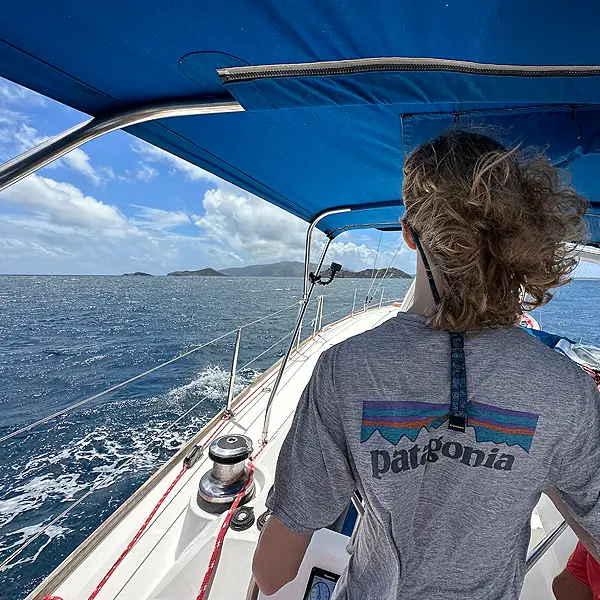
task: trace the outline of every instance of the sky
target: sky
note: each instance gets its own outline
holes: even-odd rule
[[[303,260],[306,222],[238,188],[199,168],[121,131],[116,131],[86,144],[0,193],[0,274],[116,274],[139,271],[160,275],[170,271],[211,267],[216,269],[285,260]],[[88,119],[86,115],[0,78],[0,163],[10,159],[44,140]],[[415,256],[409,249],[400,245],[400,234],[364,230],[340,235],[330,246],[327,262],[334,260],[353,270],[378,267],[396,266],[414,274]],[[322,247],[324,236],[319,233],[315,238],[315,251]]]
[[[161,275],[174,270],[212,268],[218,269],[284,260],[303,260],[306,223],[259,198],[240,189],[197,167],[121,131],[116,131],[86,144],[0,193],[0,274],[60,274],[107,275],[138,271]],[[0,163],[8,160],[48,138],[86,120],[89,116],[0,78]],[[334,260],[353,270],[393,266],[414,274],[416,255],[401,243],[401,234],[359,230],[340,235],[330,246],[327,262]],[[586,265],[579,266],[576,276],[600,276],[600,266]],[[324,236],[319,233],[315,236],[315,251],[322,247]]]

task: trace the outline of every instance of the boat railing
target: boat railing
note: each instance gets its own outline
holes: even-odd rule
[[[294,328],[244,364],[238,368],[238,362],[244,330],[273,318],[301,305],[303,301],[299,300],[287,306],[237,327],[201,344],[195,346],[143,372],[27,425],[0,437],[0,443],[17,437],[73,411],[93,401],[107,396],[153,373],[217,343],[235,335],[226,401],[225,406],[214,418],[230,417],[234,415],[233,411],[236,398],[235,390],[237,377],[257,361],[293,335],[297,331],[296,351],[300,348],[300,328]],[[27,539],[10,555],[0,563],[0,572],[6,568],[28,547],[44,534],[50,528],[62,520],[74,509],[105,484],[100,478],[80,497],[33,535]],[[325,299],[322,294],[316,298],[315,316],[310,322],[312,334],[306,341],[314,338],[324,329],[334,325],[337,321],[329,322],[323,325],[324,320],[345,312],[344,318],[358,314],[350,310],[350,305],[345,305],[341,308],[327,313],[324,312]],[[159,433],[163,434],[172,429],[194,411],[205,399],[200,400],[164,427]],[[370,306],[365,305],[360,312],[378,308],[384,305],[394,303],[394,299],[384,299],[383,290],[378,305]],[[120,470],[134,461],[136,456],[130,456],[121,463]]]
[[[266,321],[293,309],[301,304],[300,300],[278,310],[253,320],[201,344],[195,346],[143,372],[40,419],[0,437],[0,442],[5,442],[22,435],[40,426],[69,413],[93,401],[107,396],[153,373],[221,341],[235,335],[226,402],[225,407],[214,417],[232,416],[235,399],[236,380],[238,376],[256,362],[294,334],[295,328],[290,331],[238,368],[238,362],[243,330]],[[91,484],[90,488],[80,497],[33,535],[27,539],[10,555],[0,563],[0,572],[6,568],[27,548],[53,526],[63,519],[74,509],[105,484],[101,478]],[[344,312],[349,314],[349,306],[346,305],[340,309],[324,314],[324,296],[319,296],[316,300],[315,317],[311,320],[312,334],[309,339],[316,337],[323,328],[332,325],[333,323],[323,326],[323,320]],[[194,411],[205,399],[200,400],[164,427],[159,433],[163,434],[172,429]],[[120,469],[127,466],[135,460],[135,456],[129,456],[119,465]]]
[[[234,335],[236,336],[233,351],[231,367],[229,374],[229,382],[226,409],[230,410],[234,395],[236,377],[292,335],[293,331],[287,333],[238,369],[237,365],[243,330],[263,322],[301,305],[302,301],[298,300],[289,305],[230,330],[210,340],[195,346],[143,372],[72,404],[62,409],[7,434],[0,436],[0,443],[7,441],[75,410],[91,402],[107,396],[153,373]],[[318,296],[316,300],[316,314],[309,324],[313,328],[311,337],[317,335],[323,326],[323,320],[332,316],[345,312],[352,315],[356,314],[354,301],[352,311],[346,305],[340,309],[324,314],[324,296]],[[393,303],[395,299],[384,299],[383,290],[377,306],[364,306],[360,312]],[[299,330],[296,343],[298,348],[301,342]],[[356,300],[356,290],[353,298]]]
[[[234,367],[237,362],[237,354],[242,331],[290,310],[299,305],[301,301],[297,301],[285,307],[256,319],[224,333],[210,340],[195,346],[147,370],[88,397],[7,434],[0,437],[0,443],[4,442],[36,428],[91,402],[100,399],[149,375],[168,366],[236,334],[236,342],[234,346]],[[230,374],[230,389],[228,393],[228,398],[235,385],[234,368]],[[272,348],[289,336],[289,334],[273,344]],[[256,357],[243,367],[244,369],[260,357]]]

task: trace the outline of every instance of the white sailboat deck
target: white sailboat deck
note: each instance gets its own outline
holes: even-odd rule
[[[98,600],[194,600],[198,594],[224,515],[210,515],[197,506],[196,497],[200,477],[212,464],[207,453],[185,473],[168,497],[146,531],[97,596]],[[47,593],[65,600],[87,599],[127,545],[181,469],[183,459],[194,443],[204,443],[219,426],[219,435],[242,433],[252,438],[256,452],[262,429],[265,409],[271,388],[279,368],[278,363],[263,374],[239,395],[234,404],[235,417],[225,422],[218,415],[136,493],[30,595],[27,600],[41,600]],[[319,355],[329,347],[378,325],[395,315],[399,309],[389,306],[361,312],[323,328],[320,333],[306,341],[291,356],[276,394],[271,415],[270,441],[256,461],[255,482],[257,487],[255,497],[250,503],[257,517],[265,511],[264,501],[271,484],[279,451],[299,398],[310,377]],[[249,588],[252,558],[260,533],[254,525],[244,532],[228,531],[210,596],[211,600],[256,599]],[[340,573],[349,558],[346,549],[349,538],[325,529],[315,535],[298,577],[272,598],[280,600],[302,600],[311,567],[315,565]],[[526,600],[541,600],[551,597],[551,580],[562,569],[574,544],[574,535],[568,530],[528,575],[522,597]],[[532,545],[538,542],[562,519],[549,500],[543,498],[532,521]]]

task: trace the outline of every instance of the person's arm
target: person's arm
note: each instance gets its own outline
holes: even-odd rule
[[[578,423],[574,436],[563,444],[565,449],[561,454],[559,466],[555,472],[553,489],[546,490],[547,494],[564,517],[585,546],[596,559],[600,560],[600,392],[590,379],[588,387],[583,390],[584,404],[575,416]]]
[[[267,521],[262,531],[254,557],[252,570],[259,589],[266,595],[272,595],[295,578],[297,574],[312,536],[293,533],[278,521],[275,517],[271,516]]]
[[[333,377],[334,359],[334,348],[324,353],[317,363],[310,381],[301,397],[290,429],[280,451],[273,485],[265,504],[273,512],[264,528],[255,554],[253,570],[258,586],[264,594],[272,595],[295,577],[314,532],[333,523],[348,505],[356,486],[349,463],[346,440]]]
[[[600,562],[600,555],[597,550],[592,538],[579,524],[568,511],[567,507],[561,498],[556,489],[550,489],[545,492],[570,527],[588,551],[594,557],[596,561]]]

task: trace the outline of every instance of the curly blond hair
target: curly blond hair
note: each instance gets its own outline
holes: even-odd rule
[[[584,242],[587,233],[584,217],[588,204],[572,187],[569,180],[540,153],[523,152],[519,147],[508,150],[489,136],[462,130],[453,130],[421,146],[406,160],[404,170],[403,199],[406,209],[405,218],[418,235],[432,265],[442,279],[441,301],[430,316],[430,322],[437,328],[458,331],[514,325],[523,311],[541,306],[552,298],[551,289],[569,282],[569,275],[577,264],[577,257],[564,242]]]

